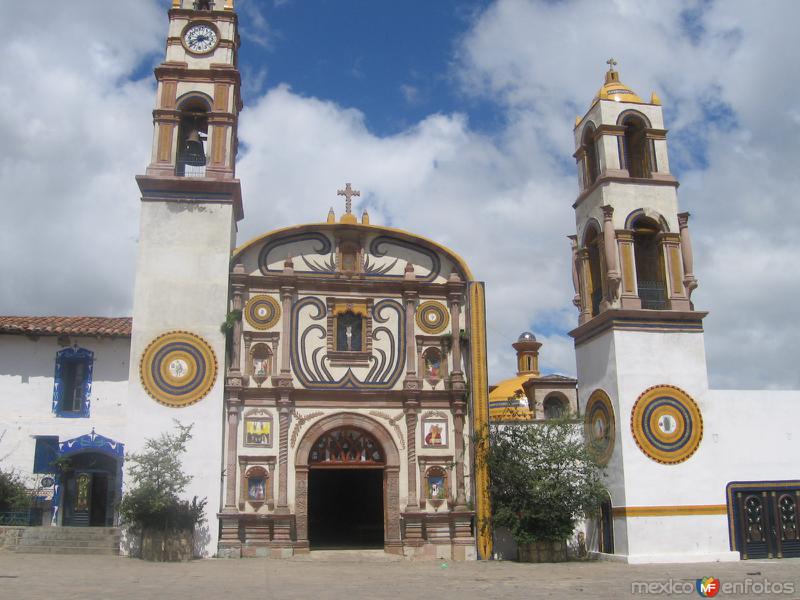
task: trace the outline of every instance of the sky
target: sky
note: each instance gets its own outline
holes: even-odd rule
[[[697,309],[710,311],[705,324],[710,381],[714,388],[799,388],[800,266],[795,249],[795,222],[800,214],[800,80],[795,39],[800,3],[792,1],[492,0],[236,0],[243,42],[240,57],[245,108],[241,115],[237,175],[242,181],[245,218],[239,225],[239,243],[280,226],[324,220],[330,205],[342,212],[336,191],[349,181],[363,193],[354,210],[369,209],[372,223],[403,228],[438,240],[463,256],[487,287],[490,380],[497,381],[514,373],[512,343],[523,330],[533,330],[543,345],[540,362],[545,372],[575,374],[574,348],[567,332],[576,326],[567,235],[576,232],[572,205],[578,193],[572,132],[576,115],[585,114],[613,55],[623,82],[647,99],[654,90],[663,101],[672,171],[680,181],[680,209],[689,211],[699,287],[692,296]],[[163,59],[168,0],[0,3],[0,21],[10,25],[0,40],[0,133],[0,314],[130,316],[131,312],[140,201],[133,175],[143,173],[149,160],[155,90],[152,68]]]

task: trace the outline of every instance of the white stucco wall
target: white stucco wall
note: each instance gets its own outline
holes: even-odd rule
[[[3,409],[0,418],[0,433],[4,433],[0,448],[0,457],[4,468],[16,469],[24,477],[32,476],[36,436],[56,436],[62,441],[88,434],[94,429],[98,434],[125,443],[125,416],[130,340],[125,338],[117,339],[74,337],[68,341],[94,353],[94,361],[90,399],[90,416],[85,418],[68,418],[56,416],[52,410],[56,353],[64,348],[55,336],[28,337],[21,335],[0,335],[0,399]]]

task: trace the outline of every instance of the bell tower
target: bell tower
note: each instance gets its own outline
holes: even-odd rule
[[[239,35],[234,0],[173,0],[169,15],[165,60],[154,69],[157,85],[152,156],[144,175],[136,176],[142,198],[134,300],[129,385],[127,449],[136,453],[148,438],[156,438],[173,428],[176,419],[185,425],[193,424],[193,437],[183,458],[185,471],[194,475],[185,495],[207,498],[207,533],[200,536],[205,555],[216,552],[223,472],[224,382],[226,348],[221,326],[227,316],[230,255],[236,240],[236,223],[243,217],[240,182],[235,177],[238,114],[242,108],[238,62]]]
[[[606,467],[610,503],[589,540],[602,552],[620,554],[629,562],[668,561],[656,540],[668,523],[674,551],[684,556],[696,555],[710,561],[730,558],[714,535],[727,539],[723,518],[694,512],[707,503],[707,499],[680,481],[703,481],[702,473],[696,473],[703,463],[702,410],[708,386],[702,322],[707,313],[695,311],[691,297],[698,284],[694,274],[687,213],[678,211],[677,181],[670,172],[661,102],[655,92],[646,102],[621,81],[612,58],[604,82],[585,115],[576,119],[574,134],[580,191],[574,205],[577,231],[572,240],[574,301],[579,313],[579,326],[570,333],[575,341],[580,411],[586,417],[586,437]],[[699,527],[698,515],[712,521]]]

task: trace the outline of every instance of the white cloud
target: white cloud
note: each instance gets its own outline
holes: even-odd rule
[[[691,211],[699,288],[694,297],[699,308],[709,308],[707,344],[713,383],[746,387],[800,386],[794,342],[800,333],[794,302],[799,290],[790,218],[798,214],[798,82],[789,45],[800,4],[785,2],[768,11],[747,3],[535,2],[504,0],[479,15],[459,46],[458,74],[466,92],[498,101],[506,127],[490,136],[477,133],[463,114],[433,114],[396,135],[379,137],[368,130],[362,113],[277,86],[252,102],[242,116],[240,134],[244,146],[238,171],[243,183],[246,220],[241,225],[240,241],[282,225],[323,220],[330,205],[342,211],[336,192],[347,180],[362,190],[361,205],[368,206],[373,222],[401,227],[437,239],[463,255],[487,286],[491,376],[494,381],[513,371],[511,343],[522,330],[533,329],[543,342],[542,365],[563,372],[575,371],[571,342],[563,333],[575,325],[567,235],[575,231],[572,205],[576,192],[571,131],[575,115],[584,112],[601,81],[605,58],[615,55],[624,81],[645,96],[658,90],[667,114],[673,164],[682,166],[681,206]],[[1,20],[20,24],[0,41],[4,61],[0,101],[14,108],[0,114],[5,143],[0,149],[0,200],[2,204],[0,313],[129,314],[139,201],[133,175],[145,170],[151,138],[152,79],[129,83],[130,73],[163,51],[164,2],[109,3],[96,1],[48,6],[47,20],[39,3],[2,4]],[[692,8],[696,14],[690,37],[681,11]],[[724,117],[709,125],[702,122],[704,113]]]

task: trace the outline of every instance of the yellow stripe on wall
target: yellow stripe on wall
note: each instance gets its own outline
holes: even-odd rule
[[[727,515],[727,505],[722,504],[720,505],[695,505],[673,506],[645,506],[613,507],[612,512],[613,516],[618,517],[644,517],[667,516],[684,516],[707,515]]]

